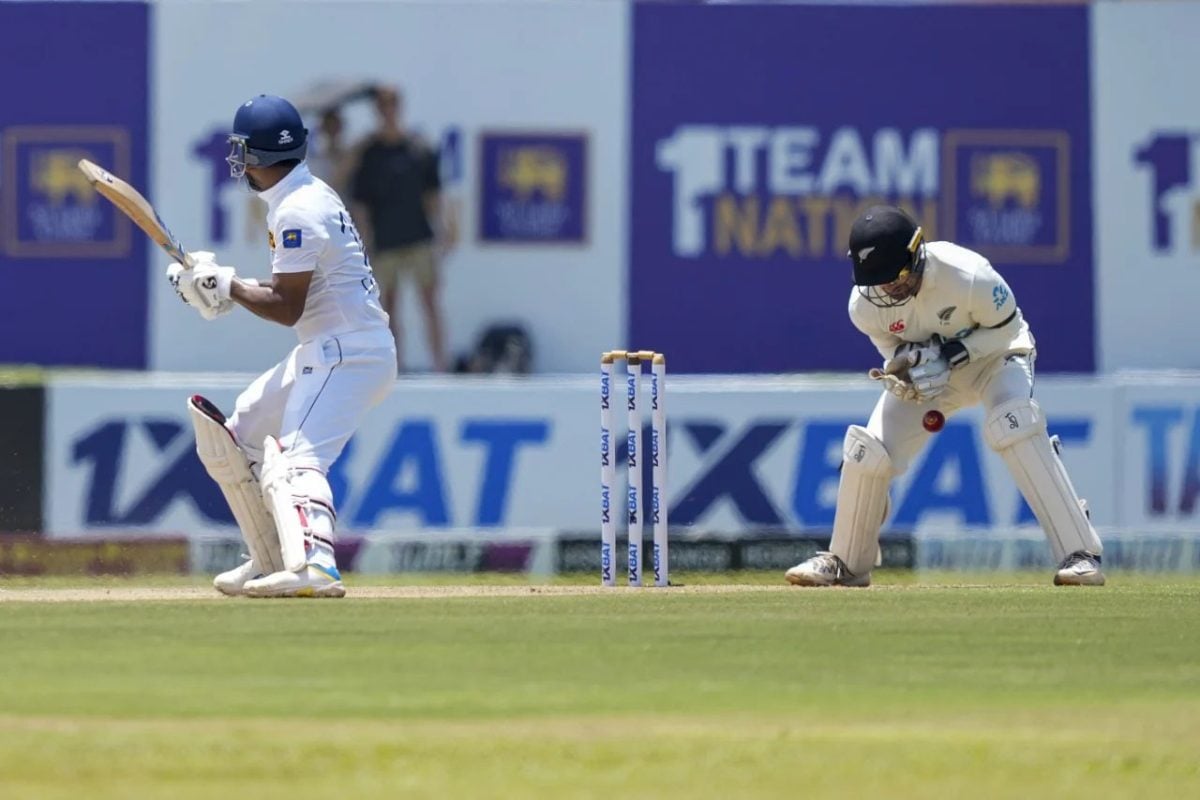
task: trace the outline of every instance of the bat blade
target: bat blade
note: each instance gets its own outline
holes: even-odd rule
[[[95,190],[111,202],[177,262],[189,269],[195,265],[179,241],[170,231],[144,196],[130,185],[89,160],[83,159],[77,164]]]

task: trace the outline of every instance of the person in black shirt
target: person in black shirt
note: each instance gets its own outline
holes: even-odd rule
[[[403,361],[402,326],[397,302],[402,281],[415,280],[425,318],[434,371],[447,371],[446,339],[440,300],[439,256],[453,245],[454,224],[443,215],[438,152],[427,143],[406,130],[401,122],[402,96],[393,88],[379,87],[373,93],[381,127],[364,143],[350,186],[354,202],[362,208],[354,218],[364,220],[372,267],[380,287],[384,308],[389,312],[399,360]]]

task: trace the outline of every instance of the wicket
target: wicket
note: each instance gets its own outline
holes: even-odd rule
[[[665,384],[666,360],[663,354],[651,351],[614,350],[601,354],[601,443],[601,581],[604,586],[616,586],[616,523],[611,511],[611,497],[616,478],[616,451],[612,444],[613,421],[611,403],[611,387],[613,363],[622,360],[626,363],[628,428],[627,439],[628,490],[627,497],[628,561],[628,582],[630,586],[642,586],[642,557],[643,524],[642,515],[643,486],[641,466],[642,418],[640,406],[640,386],[644,362],[651,362],[651,520],[653,528],[653,554],[654,586],[669,586],[667,504]]]

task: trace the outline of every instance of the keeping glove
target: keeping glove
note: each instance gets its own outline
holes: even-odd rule
[[[867,373],[871,379],[881,381],[885,390],[892,394],[901,400],[909,402],[919,402],[920,398],[915,388],[909,379],[909,370],[917,356],[911,349],[901,346],[894,357],[886,362],[882,368],[873,368]]]
[[[945,390],[950,380],[950,367],[945,358],[940,357],[913,367],[909,370],[909,379],[920,401],[925,401],[935,398]]]

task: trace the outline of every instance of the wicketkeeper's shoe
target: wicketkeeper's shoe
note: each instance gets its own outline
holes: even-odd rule
[[[244,587],[246,596],[254,597],[343,597],[346,592],[337,568],[309,562],[305,568],[297,572],[285,570],[247,582]]]
[[[1104,585],[1106,580],[1101,568],[1101,557],[1084,551],[1077,551],[1067,555],[1059,566],[1053,581],[1055,585],[1076,585],[1099,586]]]
[[[843,561],[839,557],[828,552],[820,552],[805,561],[787,570],[785,576],[790,584],[804,586],[835,586],[864,587],[870,585],[870,574],[856,575],[850,572]]]
[[[221,593],[232,596],[237,596],[245,594],[244,586],[247,582],[264,576],[252,559],[244,562],[239,566],[218,575],[214,578],[213,585]]]

